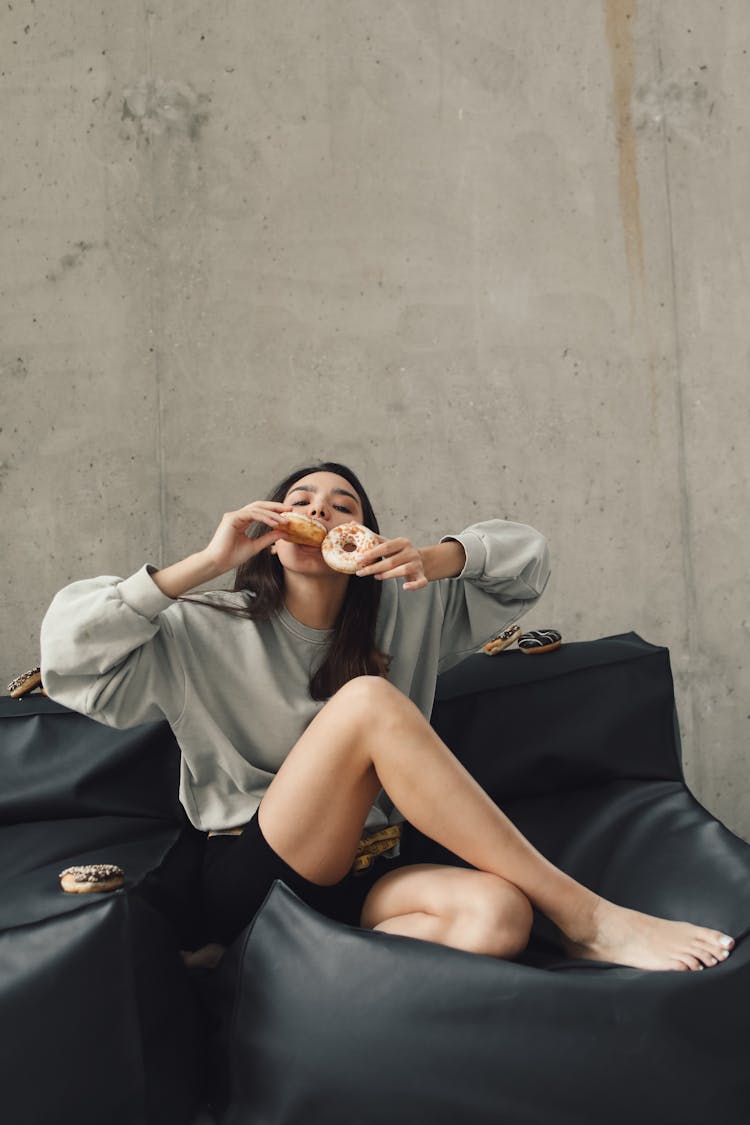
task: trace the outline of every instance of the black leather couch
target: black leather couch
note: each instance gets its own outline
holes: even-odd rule
[[[441,678],[432,722],[446,742],[539,849],[578,879],[622,905],[718,927],[739,939],[728,961],[701,973],[653,972],[565,959],[549,922],[539,917],[527,952],[513,963],[338,924],[315,913],[279,882],[216,970],[187,973],[177,952],[200,938],[191,893],[202,844],[177,805],[177,750],[166,723],[113,732],[40,697],[0,701],[0,838],[4,847],[0,984],[4,1117],[15,1125],[147,1125],[188,1125],[201,1100],[209,1098],[222,1125],[365,1125],[392,1122],[545,1125],[615,1125],[750,1121],[750,1087],[746,1062],[750,1009],[750,849],[696,802],[682,779],[668,652],[631,634],[564,646],[556,653],[531,657],[515,651],[471,658]],[[127,875],[124,889],[107,896],[64,896],[56,874],[70,863],[119,862]],[[403,850],[410,861],[461,862],[409,828]]]
[[[199,861],[203,838],[189,826],[177,798],[179,752],[167,723],[149,724],[127,731],[112,731],[37,694],[18,700],[0,698],[0,1028],[0,1117],[12,1125],[187,1125],[204,1091],[206,1056],[203,1025],[194,990],[177,950],[188,947],[196,925],[189,894],[190,874]],[[60,890],[59,871],[74,863],[115,862],[127,876],[123,889],[109,894],[67,895]]]

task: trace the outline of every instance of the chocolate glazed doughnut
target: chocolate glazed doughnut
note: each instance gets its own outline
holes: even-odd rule
[[[561,633],[553,629],[532,631],[522,634],[518,640],[518,646],[525,654],[537,654],[549,652],[560,648],[562,641]]]

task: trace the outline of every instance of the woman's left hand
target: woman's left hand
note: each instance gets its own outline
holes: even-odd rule
[[[380,580],[391,578],[404,578],[403,590],[418,590],[428,585],[422,551],[413,545],[410,540],[402,537],[390,540],[380,537],[379,545],[363,554],[362,565],[356,572],[357,578],[371,575]]]

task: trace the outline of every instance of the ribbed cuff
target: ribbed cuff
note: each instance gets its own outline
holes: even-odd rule
[[[159,569],[147,563],[137,572],[116,586],[124,603],[134,611],[147,619],[151,620],[173,603],[173,599],[162,592],[150,576]]]

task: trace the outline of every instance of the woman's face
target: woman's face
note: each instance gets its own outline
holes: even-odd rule
[[[284,503],[292,505],[293,509],[318,520],[329,530],[338,525],[353,521],[359,523],[364,519],[361,501],[355,489],[345,478],[329,472],[314,472],[302,477],[291,486],[284,499]],[[283,568],[306,573],[319,573],[334,574],[324,561],[319,548],[309,547],[278,540],[274,547]]]

